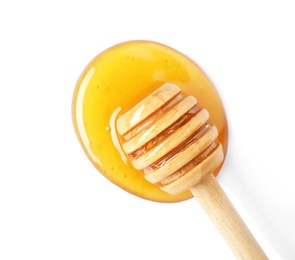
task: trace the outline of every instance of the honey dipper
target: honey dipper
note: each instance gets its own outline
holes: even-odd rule
[[[198,107],[196,97],[185,95],[177,85],[166,83],[147,96],[118,118],[116,125],[121,141],[122,149],[128,156],[133,166],[143,174],[145,179],[159,187],[170,194],[178,194],[189,189],[197,199],[232,251],[238,259],[267,259],[266,255],[235,209],[212,173],[218,167],[222,164],[224,157],[222,146],[216,139],[218,135],[217,128],[209,122],[209,112],[204,108]]]

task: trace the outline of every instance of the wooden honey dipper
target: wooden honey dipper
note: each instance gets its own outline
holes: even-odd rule
[[[117,130],[120,136],[123,151],[127,154],[134,168],[140,171],[148,181],[159,186],[163,190],[171,194],[178,194],[189,189],[197,199],[232,251],[238,259],[268,259],[263,251],[235,209],[212,173],[216,168],[222,164],[224,157],[222,146],[217,140],[218,134],[217,128],[209,123],[209,112],[205,109],[200,109],[197,105],[197,100],[192,96],[185,96],[179,87],[170,83],[166,83],[142,100],[117,119]]]

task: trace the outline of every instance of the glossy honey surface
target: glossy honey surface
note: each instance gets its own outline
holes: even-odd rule
[[[155,42],[145,41],[129,41],[114,46],[104,51],[94,58],[86,67],[78,80],[73,97],[72,112],[74,127],[79,140],[86,154],[98,171],[115,184],[127,191],[135,195],[149,200],[161,202],[176,202],[185,200],[193,197],[189,191],[176,195],[169,195],[156,186],[148,182],[138,171],[134,169],[121,150],[115,125],[116,120],[122,112],[129,108],[149,92],[167,82],[173,83],[180,87],[184,93],[195,96],[199,106],[207,109],[210,115],[210,122],[217,127],[219,134],[218,141],[223,144],[224,154],[226,154],[228,129],[223,106],[218,93],[208,78],[196,63],[183,54],[167,46]],[[213,173],[217,175],[220,167]]]

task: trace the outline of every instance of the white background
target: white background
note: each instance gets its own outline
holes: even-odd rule
[[[101,51],[117,43],[128,40],[143,39],[161,42],[179,50],[194,59],[207,73],[217,87],[224,101],[230,125],[230,143],[228,157],[219,179],[243,217],[271,259],[295,259],[295,223],[294,158],[295,136],[294,112],[295,60],[295,8],[292,1],[129,1],[11,1],[1,0],[0,7],[0,259],[165,259],[233,259],[232,255],[194,199],[177,204],[164,204],[147,201],[129,194],[111,183],[95,170],[84,154],[74,133],[71,120],[71,100],[76,80],[88,62]]]

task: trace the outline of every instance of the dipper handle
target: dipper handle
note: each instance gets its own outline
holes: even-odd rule
[[[190,189],[195,198],[197,199],[204,210],[215,226],[223,237],[223,238],[236,257],[237,259],[254,260],[263,260],[268,259],[266,255],[248,228],[230,201],[213,174],[207,174],[197,185]]]

